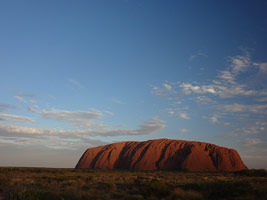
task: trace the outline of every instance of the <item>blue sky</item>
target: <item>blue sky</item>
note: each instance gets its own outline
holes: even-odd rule
[[[0,147],[0,166],[11,166],[73,167],[86,148],[124,140],[143,140],[165,138],[210,142],[218,145],[237,149],[247,166],[253,168],[267,168],[267,140],[266,136],[267,126],[267,54],[267,1],[178,1],[172,0],[162,1],[158,0],[66,1],[0,1]]]

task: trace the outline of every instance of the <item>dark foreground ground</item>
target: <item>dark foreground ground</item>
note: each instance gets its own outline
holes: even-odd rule
[[[163,171],[145,172],[110,170],[103,171],[97,170],[56,169],[44,168],[12,168],[2,167],[0,170],[0,199],[21,200],[60,200],[113,199],[126,199],[130,200],[149,199],[164,199],[168,200],[183,199],[195,200],[200,199],[238,199],[242,200],[251,199],[267,199],[267,172],[263,170],[259,171],[252,170],[235,173],[197,173],[183,172]]]

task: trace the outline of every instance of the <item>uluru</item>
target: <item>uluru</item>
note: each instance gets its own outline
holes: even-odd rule
[[[102,146],[87,149],[82,156],[76,166],[76,168],[101,169],[115,169],[138,170],[175,170],[180,171],[184,170],[193,171],[238,171],[247,169],[236,150],[218,146],[217,145],[201,142],[177,140],[165,139],[157,139],[155,140],[150,140],[142,142],[132,141],[120,142]]]

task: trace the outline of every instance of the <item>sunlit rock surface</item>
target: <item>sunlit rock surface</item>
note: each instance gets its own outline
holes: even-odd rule
[[[202,142],[198,142],[166,139],[159,139],[155,140],[150,140],[142,142],[131,141],[115,143],[103,146],[87,149],[80,159],[75,168],[106,169],[116,169],[139,170],[179,170],[200,171],[237,171],[247,169],[236,150],[218,146],[216,145]]]

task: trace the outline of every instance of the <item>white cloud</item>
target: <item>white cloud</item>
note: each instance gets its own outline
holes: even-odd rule
[[[250,55],[248,51],[243,50],[244,55],[240,55],[234,56],[229,58],[230,64],[230,70],[223,70],[219,71],[219,75],[217,76],[220,80],[213,80],[211,84],[207,84],[203,85],[197,83],[191,84],[193,83],[183,83],[179,85],[185,95],[189,95],[193,93],[198,94],[211,94],[217,96],[221,98],[231,98],[239,96],[259,96],[267,94],[267,89],[252,89],[245,84],[237,82],[236,78],[241,72],[245,72],[247,70],[253,65],[258,67],[262,71],[267,71],[267,62],[263,63],[251,63]]]
[[[183,128],[178,130],[180,131],[178,132],[185,133],[189,132],[189,130],[185,128]]]
[[[104,123],[94,121],[94,120],[103,116],[103,112],[97,110],[85,111],[76,111],[56,110],[48,111],[44,110],[39,113],[43,119],[48,119],[57,121],[68,122],[72,123],[76,127],[81,129],[71,130],[53,129],[51,131],[63,137],[69,136],[73,137],[100,136],[106,136],[129,135],[141,135],[152,134],[162,129],[166,126],[163,121],[155,117],[148,121],[143,124],[139,125],[139,128],[135,129],[114,129],[110,126],[103,124]],[[105,113],[114,114],[108,111],[104,111]]]
[[[251,65],[251,61],[249,52],[244,50],[244,55],[240,55],[234,56],[229,58],[230,64],[230,65],[232,68],[232,72],[237,75],[238,74],[241,72],[246,71]]]
[[[31,118],[23,116],[13,115],[8,114],[0,113],[0,121],[6,121],[21,122],[25,122],[29,123],[34,121],[31,119]]]
[[[223,80],[232,84],[233,84],[237,83],[235,81],[235,77],[230,71],[222,70],[221,72],[220,70],[218,77]]]
[[[210,118],[210,122],[213,123],[217,123],[218,121],[218,120],[217,116],[213,116]]]
[[[205,116],[202,116],[203,119],[207,119],[208,120],[212,123],[215,124],[215,123],[219,123],[218,116],[216,115],[214,115],[209,117]]]
[[[252,146],[257,145],[263,143],[262,139],[258,139],[246,138],[244,144],[246,146]]]
[[[81,122],[89,120],[96,118],[100,118],[104,115],[103,114],[102,112],[97,110],[85,111],[76,111],[58,110],[54,110],[50,111],[42,110],[41,113],[41,117],[47,119],[59,121],[67,121],[72,122],[81,121]]]
[[[193,85],[189,83],[183,83],[179,85],[181,86],[179,87],[181,87],[183,92],[186,94],[196,93],[199,94],[203,94],[207,93],[216,94],[216,91],[213,85],[202,85],[204,86]]]
[[[267,104],[255,105],[247,105],[235,103],[233,104],[225,105],[221,107],[221,111],[222,110],[226,112],[250,112],[256,114],[266,114],[267,110]]]
[[[156,117],[155,117],[140,125],[139,125],[137,129],[113,129],[110,127],[102,127],[102,123],[92,129],[84,129],[80,130],[80,129],[73,130],[55,129],[57,128],[49,129],[40,129],[27,127],[23,127],[12,125],[6,125],[0,124],[0,136],[19,137],[29,137],[29,135],[35,136],[35,137],[39,136],[46,137],[46,136],[53,137],[56,139],[61,138],[72,138],[83,139],[89,136],[111,136],[134,135],[148,135],[153,134],[165,128],[166,126],[164,121],[160,120]]]
[[[6,125],[0,124],[0,144],[7,145],[7,146],[11,144],[16,145],[26,145],[29,147],[37,144],[39,149],[42,146],[52,149],[69,149],[73,150],[82,148],[86,148],[89,146],[93,146],[102,145],[106,143],[99,140],[94,140],[90,138],[81,136],[75,135],[65,137],[62,133],[61,134],[62,130],[54,129],[40,129],[27,127],[23,127],[12,125]]]
[[[173,116],[175,114],[174,111],[170,110],[171,111],[168,111],[169,116]]]
[[[14,96],[15,98],[21,102],[26,103],[27,102],[23,97],[19,96]]]
[[[173,103],[173,105],[177,105],[182,104],[182,101],[177,101]]]
[[[58,110],[54,110],[50,111],[42,110],[40,113],[41,117],[44,119],[54,120],[56,121],[69,122],[73,123],[73,125],[80,127],[90,127],[93,123],[93,119],[100,118],[103,116],[103,112],[97,110],[83,111],[76,111]]]
[[[166,126],[164,123],[164,121],[160,120],[156,117],[155,117],[150,120],[138,126],[140,127],[136,129],[117,129],[102,131],[90,131],[86,133],[90,136],[111,136],[130,135],[148,135],[153,134],[165,128]]]
[[[262,95],[266,93],[267,93],[267,90],[263,90],[259,91],[255,90],[249,90],[245,89],[245,85],[240,84],[226,85],[221,82],[217,81],[216,80],[216,84],[204,85],[193,85],[189,83],[184,83],[180,84],[180,88],[181,87],[184,94],[186,95],[190,95],[191,93],[200,94],[212,94],[218,96],[222,98],[228,98],[238,96],[245,96]]]
[[[234,130],[230,131],[225,135],[227,136],[234,136],[245,135],[249,135],[262,134],[266,133],[267,129],[267,122],[263,121],[258,121],[256,122],[248,125],[244,127],[234,129]]]
[[[165,83],[162,84],[169,92],[172,88],[173,87],[169,84]]]
[[[14,125],[8,125],[0,124],[0,136],[7,136],[11,137],[15,135],[15,136],[24,137],[30,135],[41,135],[45,134],[50,133],[52,129],[51,130],[45,129],[40,129],[27,127],[23,127]]]
[[[179,113],[179,116],[180,118],[189,120],[190,118],[187,113]]]
[[[135,129],[118,129],[98,130],[77,130],[65,131],[63,130],[58,132],[66,136],[70,135],[71,136],[96,136],[113,136],[132,135],[148,135],[153,134],[161,130],[167,126],[163,123],[165,122],[155,117],[150,120],[146,122],[143,124],[139,125],[139,128]]]
[[[206,104],[214,102],[211,98],[204,96],[200,96],[196,97],[197,102],[202,104]]]
[[[242,104],[234,103],[236,104],[225,105],[223,106],[223,110],[227,112],[244,112],[246,110],[246,106],[244,105],[240,105]]]

